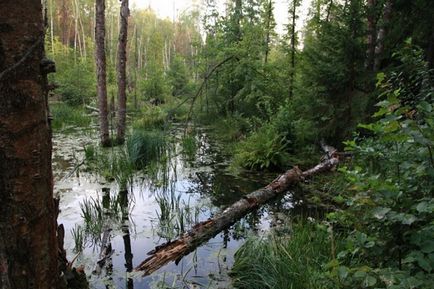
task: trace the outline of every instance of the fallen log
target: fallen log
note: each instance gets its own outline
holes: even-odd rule
[[[321,163],[310,169],[303,172],[296,166],[285,173],[281,175],[265,187],[249,194],[233,204],[217,215],[203,222],[197,224],[189,231],[183,234],[177,239],[158,246],[153,250],[148,253],[149,257],[136,267],[134,271],[143,271],[145,275],[149,275],[171,261],[175,261],[177,265],[182,257],[193,251],[201,244],[212,238],[223,230],[229,227],[248,213],[256,209],[261,205],[287,191],[292,185],[304,180],[304,179],[323,172],[332,170],[339,162],[339,155],[334,148],[327,146],[322,146],[326,153]]]

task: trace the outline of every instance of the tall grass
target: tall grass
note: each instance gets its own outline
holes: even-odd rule
[[[294,225],[290,237],[280,237],[274,234],[268,236],[263,238],[251,238],[235,253],[235,262],[231,274],[235,287],[246,289],[286,289],[290,288],[299,289],[310,289],[337,288],[326,278],[323,266],[331,260],[332,245],[326,228],[322,228],[313,224],[308,223]]]
[[[156,130],[151,131],[137,130],[133,130],[132,134],[131,134],[127,140],[127,151],[129,159],[136,169],[142,169],[152,162],[157,162],[161,161],[166,152],[167,146],[166,140],[164,132]]]
[[[91,125],[91,117],[87,115],[84,110],[80,107],[74,107],[69,105],[65,103],[54,103],[50,105],[50,110],[52,117],[52,121],[51,125],[54,130],[60,130],[64,129],[68,127],[85,127]]]
[[[146,172],[151,175],[158,173],[158,170],[162,168],[166,165],[167,159],[168,147],[164,131],[152,131],[135,130],[128,136],[126,144],[119,147],[106,148],[96,147],[92,145],[84,147],[84,152],[87,168],[110,181],[115,181],[119,186],[120,190],[125,190],[128,186],[132,184],[134,176],[137,171],[146,169]]]
[[[189,201],[185,202],[181,199],[181,195],[175,195],[174,191],[157,193],[155,198],[160,210],[157,213],[158,223],[157,234],[161,237],[170,240],[180,235],[190,228],[194,224],[198,222],[200,212],[200,208],[196,206],[190,206]]]
[[[195,136],[196,135],[188,134],[184,136],[183,137],[181,141],[182,153],[188,160],[194,160],[198,147],[198,142]]]

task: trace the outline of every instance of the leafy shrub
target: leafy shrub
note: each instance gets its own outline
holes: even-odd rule
[[[267,124],[252,134],[246,139],[236,144],[234,158],[234,165],[237,166],[252,169],[261,169],[275,167],[282,168],[288,165],[287,163],[289,156],[286,151],[287,147],[287,144],[284,137],[276,131],[274,126]]]
[[[167,113],[160,108],[161,107],[145,105],[141,109],[139,118],[134,122],[133,127],[137,129],[144,129],[163,128],[166,123],[167,117]]]
[[[332,275],[339,279],[344,288],[357,288],[362,286],[366,288],[431,288],[434,281],[434,228],[432,220],[434,219],[434,161],[432,152],[434,148],[434,112],[432,104],[433,90],[422,90],[421,82],[426,81],[425,77],[429,74],[426,65],[418,69],[424,69],[425,73],[420,72],[415,74],[423,77],[412,78],[410,83],[400,83],[404,87],[412,87],[417,97],[409,99],[407,95],[400,95],[405,91],[396,87],[396,83],[381,74],[379,85],[385,99],[378,104],[379,109],[375,114],[377,121],[360,127],[371,131],[372,137],[365,139],[357,138],[346,143],[348,149],[354,153],[357,161],[355,167],[341,169],[348,183],[346,202],[348,206],[346,210],[330,214],[329,218],[349,231],[345,249],[338,254],[338,260],[332,264]],[[401,61],[417,61],[409,57]],[[421,95],[423,91],[428,94]]]

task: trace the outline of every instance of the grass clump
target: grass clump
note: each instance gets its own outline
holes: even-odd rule
[[[85,153],[86,163],[91,171],[95,172],[109,181],[116,181],[121,188],[126,188],[128,184],[132,183],[135,172],[149,167],[152,163],[164,163],[164,159],[167,149],[167,144],[164,132],[160,131],[152,131],[134,130],[127,140],[126,144],[122,146],[113,148],[103,148],[91,146],[86,146],[84,150]]]
[[[182,154],[189,160],[193,160],[195,156],[198,149],[198,142],[195,136],[196,135],[188,134],[184,135],[181,140]]]
[[[131,163],[137,169],[143,169],[152,162],[158,162],[162,160],[166,151],[167,146],[166,139],[164,132],[156,130],[150,131],[138,130],[134,130],[128,139],[126,145],[129,159]]]
[[[126,188],[128,184],[132,183],[133,177],[135,170],[134,164],[131,162],[128,151],[125,146],[114,148],[108,148],[94,147],[93,145],[85,146],[84,152],[85,154],[86,164],[91,171],[96,173],[109,181],[116,181],[121,188]]]
[[[51,114],[53,119],[51,125],[54,130],[60,130],[64,129],[69,126],[76,127],[85,127],[91,125],[91,117],[85,114],[85,111],[80,107],[74,107],[69,105],[65,103],[54,103],[50,104],[50,108]]]
[[[277,132],[273,125],[265,125],[245,139],[235,145],[233,167],[241,167],[251,169],[285,168],[288,165],[289,156],[286,150],[287,148],[287,143],[282,135]]]
[[[330,234],[325,227],[308,223],[306,224],[296,224],[291,229],[291,235],[288,237],[281,237],[271,233],[268,237],[260,238],[256,237],[248,240],[235,254],[235,262],[231,272],[233,283],[236,288],[251,289],[286,289],[290,288],[307,289],[338,288],[330,280],[326,278],[324,266],[330,261],[334,246],[331,242],[334,238],[329,238]]]

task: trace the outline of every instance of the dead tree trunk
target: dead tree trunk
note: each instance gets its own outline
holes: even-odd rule
[[[212,238],[221,231],[229,227],[248,213],[256,209],[261,205],[287,191],[293,185],[308,177],[330,170],[338,164],[339,158],[336,150],[331,147],[323,146],[327,153],[325,160],[313,168],[303,172],[297,166],[277,178],[267,186],[251,193],[247,195],[214,217],[203,222],[197,224],[188,232],[184,234],[177,239],[156,247],[153,251],[149,252],[150,257],[143,261],[140,265],[135,268],[136,271],[144,271],[145,276],[150,274],[171,261],[179,262],[183,257],[193,251],[201,244]]]
[[[3,0],[1,4],[0,15],[0,216],[0,288],[11,289],[43,288],[52,289],[59,288],[58,243],[56,236],[56,207],[53,197],[53,187],[51,161],[51,135],[49,125],[47,95],[47,73],[54,71],[54,64],[44,58],[44,25],[41,0],[23,1]]]
[[[100,140],[102,146],[110,146],[109,131],[108,119],[107,110],[107,98],[106,75],[106,65],[105,42],[105,0],[96,0],[95,8],[96,12],[95,36],[96,40],[96,53],[97,83],[97,90],[99,111],[100,127]]]
[[[129,11],[128,4],[128,0],[122,0],[120,12],[120,27],[118,47],[118,60],[117,64],[118,76],[118,111],[117,134],[117,142],[122,144],[125,140],[126,118],[126,71],[127,51],[128,21]]]

